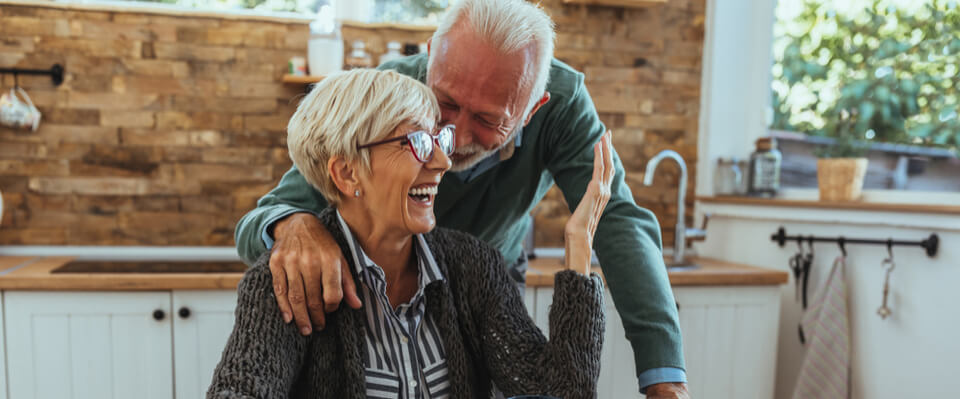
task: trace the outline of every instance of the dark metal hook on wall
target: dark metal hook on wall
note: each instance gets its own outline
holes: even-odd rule
[[[936,257],[939,247],[939,236],[936,234],[931,234],[925,239],[918,241],[895,240],[891,238],[884,240],[870,239],[848,238],[841,236],[836,238],[832,237],[803,236],[799,235],[795,236],[787,235],[785,228],[780,227],[775,234],[771,235],[771,240],[783,247],[788,240],[806,239],[812,251],[814,242],[828,243],[837,243],[843,255],[846,256],[845,244],[887,245],[888,249],[888,253],[892,256],[892,246],[915,246],[922,247],[929,257]]]
[[[60,64],[55,64],[49,69],[33,69],[11,68],[0,68],[0,74],[14,74],[15,85],[18,87],[18,77],[20,74],[29,75],[49,75],[51,78],[54,84],[58,86],[63,83],[65,70]]]

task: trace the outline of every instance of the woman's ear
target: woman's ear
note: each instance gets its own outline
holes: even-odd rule
[[[343,196],[349,197],[354,195],[355,190],[360,188],[359,172],[355,166],[346,161],[343,157],[337,156],[332,156],[327,163],[327,168],[332,180]]]

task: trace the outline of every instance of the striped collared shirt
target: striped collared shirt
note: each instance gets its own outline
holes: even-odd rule
[[[436,399],[449,397],[450,387],[445,353],[440,334],[433,318],[426,311],[424,290],[427,285],[445,279],[422,235],[415,235],[414,246],[417,255],[419,280],[417,291],[408,303],[402,304],[393,310],[386,294],[386,284],[383,270],[367,257],[338,211],[337,216],[348,243],[359,280],[357,286],[359,295],[364,306],[366,319],[365,328],[366,352],[361,354],[365,365],[366,394],[368,398]]]

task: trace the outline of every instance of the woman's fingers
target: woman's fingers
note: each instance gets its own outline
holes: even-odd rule
[[[608,130],[605,135],[606,142],[605,149],[604,147],[606,153],[604,158],[605,164],[605,168],[604,170],[606,174],[605,183],[608,190],[615,174],[613,154],[612,135],[612,131]]]
[[[593,170],[592,181],[598,181],[603,178],[604,174],[604,163],[602,162],[604,149],[603,148],[602,139],[594,145],[594,166]]]

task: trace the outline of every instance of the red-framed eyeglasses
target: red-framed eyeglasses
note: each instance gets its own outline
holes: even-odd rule
[[[447,156],[451,155],[455,147],[455,126],[451,124],[441,127],[436,135],[432,135],[426,131],[421,130],[410,133],[404,136],[396,137],[357,146],[357,149],[361,149],[397,141],[402,141],[406,144],[409,144],[410,149],[418,161],[425,163],[431,161],[434,153],[434,142]]]

